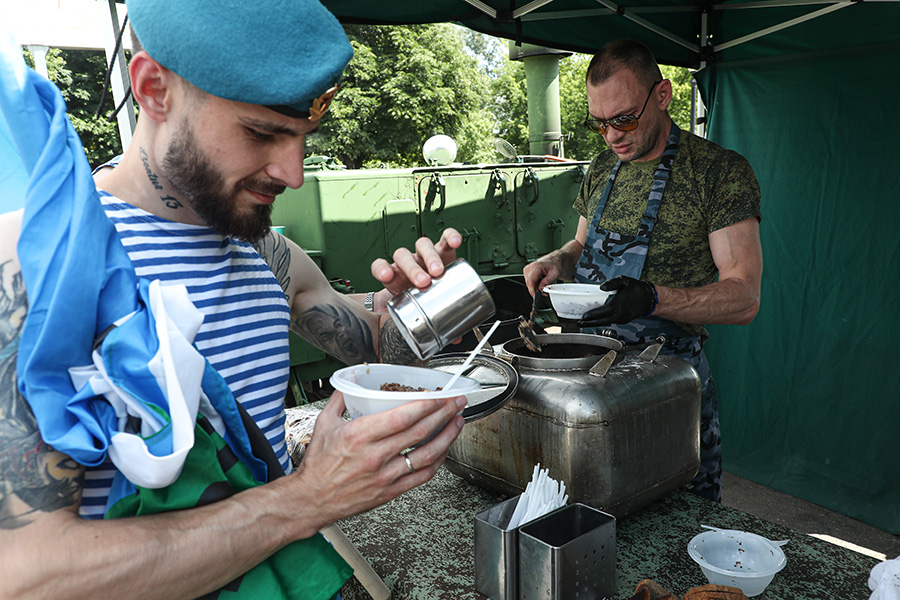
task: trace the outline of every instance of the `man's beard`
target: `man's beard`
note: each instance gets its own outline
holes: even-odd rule
[[[215,167],[206,155],[198,148],[192,131],[187,123],[183,123],[182,127],[165,154],[162,164],[166,176],[182,196],[186,198],[197,215],[210,227],[222,235],[253,242],[265,236],[271,225],[271,205],[255,205],[249,214],[239,214],[237,210],[237,197],[243,189],[248,188],[261,193],[279,195],[286,188],[269,180],[257,180],[246,178],[239,181],[231,191],[227,191],[224,177]]]

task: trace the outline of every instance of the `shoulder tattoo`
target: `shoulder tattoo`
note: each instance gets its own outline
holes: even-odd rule
[[[254,247],[273,272],[277,279],[283,291],[286,293],[291,280],[289,273],[291,261],[291,253],[284,237],[270,230],[265,236],[253,243]]]
[[[13,269],[13,262],[0,263],[0,529],[15,529],[30,523],[35,513],[52,511],[77,504],[80,498],[84,468],[68,457],[52,449],[42,441],[34,416],[17,387],[16,368],[17,350],[27,308],[27,299],[20,271]]]

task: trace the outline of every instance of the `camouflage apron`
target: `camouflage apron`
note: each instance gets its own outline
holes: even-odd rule
[[[650,235],[656,222],[664,191],[672,170],[680,138],[680,130],[673,122],[661,161],[653,175],[653,183],[637,236],[608,231],[599,224],[617,174],[622,162],[618,161],[613,168],[602,194],[588,232],[583,254],[576,268],[575,281],[582,283],[600,283],[620,275],[640,279],[647,256]],[[689,334],[669,320],[650,316],[636,319],[626,324],[614,324],[602,329],[611,329],[625,343],[646,343],[663,334],[667,341],[661,352],[686,360],[697,370],[701,381],[700,468],[692,483],[692,491],[698,495],[719,502],[721,498],[721,445],[716,392],[700,336]],[[585,328],[586,333],[600,333],[601,328]]]

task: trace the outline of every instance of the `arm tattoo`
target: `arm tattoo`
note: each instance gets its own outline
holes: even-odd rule
[[[348,308],[338,305],[322,305],[310,309],[292,317],[292,330],[299,335],[322,350],[348,364],[358,364],[364,362],[379,362],[375,351],[372,333],[367,323],[358,317]]]
[[[421,362],[409,346],[392,319],[386,322],[381,331],[381,360],[386,363],[414,365]]]
[[[80,500],[83,473],[84,469],[67,456],[55,451],[43,442],[32,412],[17,388],[16,371],[17,350],[27,307],[27,300],[20,271],[12,272],[12,262],[0,263],[0,529],[14,529],[29,524],[35,512],[48,512],[77,504]]]
[[[346,308],[334,305],[323,305],[292,317],[292,331],[303,337],[327,353],[349,364],[357,364],[361,362],[379,362],[375,351],[372,332],[366,322],[358,318]],[[254,243],[254,247],[276,276],[282,288],[286,292],[291,280],[289,274],[291,255],[284,237],[273,232],[269,233]],[[381,330],[381,361],[398,364],[415,364],[418,359],[406,343],[393,321],[389,320]]]
[[[271,269],[276,277],[283,291],[286,293],[291,280],[289,273],[291,258],[290,250],[283,236],[279,235],[270,230],[264,237],[254,242],[253,246]]]

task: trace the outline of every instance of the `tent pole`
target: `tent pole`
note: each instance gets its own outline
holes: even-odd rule
[[[47,60],[46,60],[49,48],[48,46],[38,45],[28,45],[27,48],[33,55],[35,71],[44,77],[48,79],[50,78],[48,69]]]
[[[706,133],[706,110],[698,91],[696,81],[692,76],[691,85],[691,125],[692,133],[701,137],[705,137]],[[707,47],[709,38],[708,33],[708,11],[701,12],[699,41],[701,50]],[[705,68],[707,64],[705,60],[699,61],[699,69]]]
[[[698,46],[689,42],[654,24],[638,16],[632,11],[619,6],[608,0],[594,0],[614,13],[620,14],[625,18],[669,40],[694,52],[698,52]]]
[[[758,38],[793,26],[855,4],[852,0],[842,0],[827,7],[807,14],[801,17],[789,20],[779,24],[717,45],[717,51],[721,51]]]
[[[491,18],[495,19],[497,15],[497,10],[484,3],[479,0],[463,0],[468,4],[479,10]]]
[[[107,0],[105,8],[102,2],[97,3],[103,19],[109,26],[104,28],[104,45],[108,64],[112,58],[120,28],[115,0]],[[130,87],[130,83],[124,51],[124,44],[119,48],[110,80],[116,106],[125,98],[126,85]],[[123,151],[127,149],[131,141],[136,124],[133,102],[128,101],[117,115],[117,122]]]
[[[514,19],[520,18],[525,15],[541,7],[554,1],[555,0],[533,0],[533,1],[522,7],[514,10],[512,15]]]

